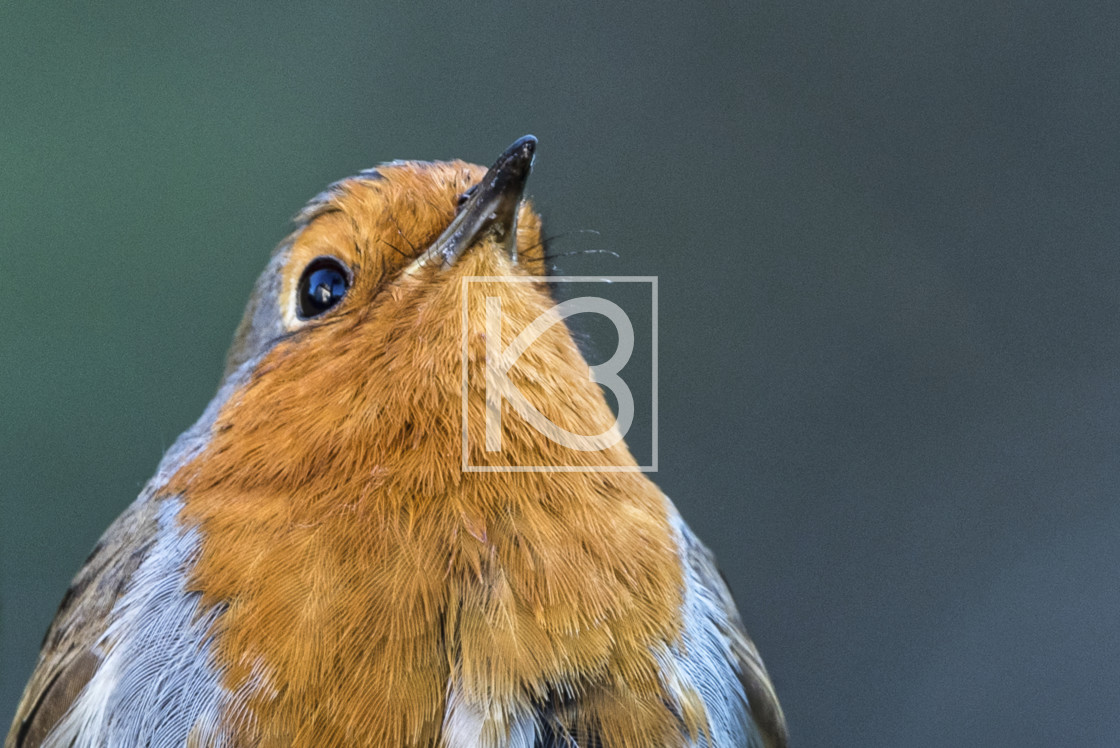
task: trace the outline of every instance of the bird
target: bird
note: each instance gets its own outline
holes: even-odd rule
[[[525,192],[538,140],[524,135],[487,168],[463,162],[392,161],[332,184],[303,208],[259,277],[230,349],[217,393],[202,415],[164,454],[153,478],[98,542],[62,599],[6,739],[5,748],[121,746],[374,746],[452,748],[779,748],[789,743],[786,723],[771,680],[711,554],[619,438],[573,450],[509,411],[500,421],[501,450],[487,449],[486,371],[498,346],[539,319],[556,319],[539,216]],[[556,427],[574,435],[617,434],[615,415],[566,324],[552,324],[524,349],[507,375],[525,401]],[[471,292],[497,299],[502,315],[495,328]],[[504,470],[510,465],[575,466],[569,470]]]

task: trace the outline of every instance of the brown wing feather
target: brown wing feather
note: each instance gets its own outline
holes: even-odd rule
[[[36,668],[24,692],[5,742],[5,748],[37,748],[67,711],[100,665],[101,659],[94,646],[108,624],[112,609],[125,590],[133,574],[154,543],[158,526],[155,502],[145,497],[128,508],[106,531],[71,584],[44,639]]]

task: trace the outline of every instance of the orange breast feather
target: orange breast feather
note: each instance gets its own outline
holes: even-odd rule
[[[378,176],[343,183],[310,210],[305,227],[282,250],[285,289],[309,259],[328,252],[354,268],[354,284],[343,306],[323,322],[299,329],[274,347],[218,416],[208,449],[176,474],[163,493],[184,498],[182,524],[199,528],[203,541],[189,586],[225,609],[213,634],[226,688],[245,695],[227,715],[230,735],[242,744],[437,746],[443,734],[450,691],[482,709],[484,737],[497,739],[517,712],[546,705],[562,716],[573,737],[597,735],[605,746],[672,746],[683,742],[658,675],[655,647],[678,637],[682,575],[661,492],[640,473],[462,473],[462,277],[519,275],[540,271],[539,248],[517,263],[484,241],[449,270],[430,268],[401,273],[454,217],[457,197],[480,176],[479,168],[455,164],[390,164]],[[556,325],[535,343],[512,370],[513,380],[537,409],[568,431],[597,435],[614,419],[564,326]],[[552,305],[544,286],[531,283],[493,284],[509,324],[508,336]],[[503,419],[503,441],[526,465],[573,458],[513,415]],[[466,331],[469,425],[483,423],[484,319],[472,313]],[[539,219],[524,205],[518,225],[518,246],[540,248]],[[635,465],[623,443],[588,456],[593,464]],[[477,449],[483,438],[472,431],[467,441]],[[481,464],[492,458],[478,450],[471,460]]]

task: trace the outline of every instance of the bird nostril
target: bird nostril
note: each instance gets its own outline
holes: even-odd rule
[[[459,195],[457,199],[457,208],[462,208],[463,206],[471,197],[476,192],[478,184],[476,184]]]

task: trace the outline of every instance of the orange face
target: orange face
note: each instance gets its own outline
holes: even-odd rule
[[[204,540],[190,583],[206,602],[225,606],[214,633],[225,684],[240,700],[229,716],[232,736],[269,745],[440,745],[450,692],[479,708],[484,734],[499,740],[516,711],[551,702],[562,713],[566,699],[580,693],[580,711],[568,718],[573,735],[597,733],[609,746],[675,745],[679,731],[665,703],[653,653],[655,643],[674,640],[680,623],[681,577],[660,491],[640,473],[462,472],[464,437],[472,464],[569,464],[580,456],[554,443],[510,412],[502,417],[503,454],[483,451],[485,322],[482,304],[464,304],[465,277],[543,277],[540,219],[526,203],[517,203],[514,235],[480,231],[453,255],[433,253],[464,208],[462,197],[487,171],[465,163],[397,163],[340,183],[301,213],[302,227],[278,251],[265,284],[276,292],[259,297],[245,319],[265,319],[278,333],[216,418],[208,448],[176,474],[163,493],[184,497],[183,523],[198,527]],[[577,434],[601,434],[615,419],[563,324],[543,333],[511,370],[511,378],[534,407],[559,426]],[[553,303],[544,282],[470,284],[501,301],[503,347]],[[309,273],[326,257],[339,293],[324,282],[321,314],[300,304]],[[635,465],[623,442],[583,457],[589,465]],[[254,334],[243,329],[230,360],[239,365]]]
[[[339,183],[325,201],[311,205],[300,217],[309,222],[294,241],[282,272],[281,313],[287,330],[300,330],[310,325],[296,318],[296,285],[310,262],[320,256],[336,256],[353,270],[354,281],[345,304],[351,313],[359,309],[369,310],[388,284],[401,281],[401,273],[432,245],[456,215],[467,191],[485,175],[485,168],[461,162],[441,163],[397,163],[381,166],[366,179],[357,178]],[[517,272],[543,276],[544,268],[539,217],[525,201],[519,210],[517,246],[525,248],[518,258]],[[425,273],[426,280],[456,283],[460,274]]]

